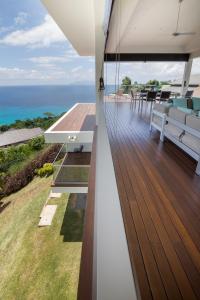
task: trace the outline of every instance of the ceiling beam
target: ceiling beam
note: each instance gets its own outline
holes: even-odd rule
[[[117,59],[117,61],[126,62],[146,62],[150,61],[154,62],[175,61],[185,62],[189,60],[189,58],[190,54],[188,53],[119,53],[105,53],[104,57],[104,61],[107,62],[115,62]]]

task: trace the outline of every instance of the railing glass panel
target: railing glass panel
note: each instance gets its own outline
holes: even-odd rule
[[[54,165],[54,173],[53,180],[55,185],[74,184],[87,184],[88,182],[89,172],[90,166],[86,165],[64,165],[60,164],[62,165]]]

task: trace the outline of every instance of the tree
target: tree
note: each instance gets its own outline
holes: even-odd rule
[[[44,115],[48,118],[54,118],[55,116],[53,113],[49,112],[44,112]]]
[[[0,131],[3,132],[7,131],[9,128],[9,126],[7,125],[1,125],[0,127]]]
[[[159,86],[159,81],[155,79],[153,80],[149,80],[146,85],[148,85]]]
[[[126,76],[126,77],[122,79],[122,83],[121,86],[123,90],[123,93],[128,93],[130,91],[131,85],[131,79],[130,78]]]

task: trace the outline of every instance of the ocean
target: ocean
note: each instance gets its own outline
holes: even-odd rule
[[[29,118],[30,119],[41,116],[46,112],[50,112],[56,115],[69,110],[75,103],[80,102],[82,103],[87,102],[95,102],[95,86],[77,85],[67,85],[65,86],[12,86],[0,87],[0,125],[5,124],[9,124],[13,123],[16,119],[24,120]],[[110,93],[114,91],[114,86],[109,86],[106,90]]]

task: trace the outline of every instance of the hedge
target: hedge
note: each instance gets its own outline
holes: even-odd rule
[[[35,174],[35,170],[40,168],[46,163],[52,163],[54,160],[60,148],[60,145],[56,144],[54,145],[53,145],[44,152],[40,154],[33,160],[29,163],[21,170],[13,175],[8,175],[4,178],[4,182],[0,197],[2,198],[11,194],[12,193],[16,192],[25,186],[34,178]]]

